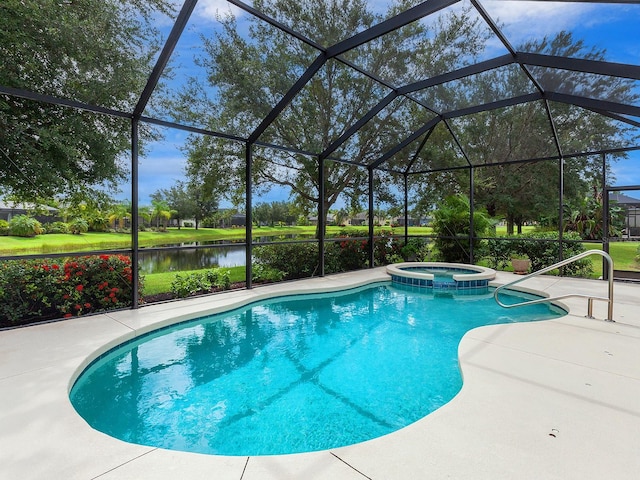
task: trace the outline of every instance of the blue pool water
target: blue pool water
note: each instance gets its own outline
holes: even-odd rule
[[[452,399],[462,386],[457,357],[457,346],[464,333],[480,325],[546,319],[563,315],[562,310],[542,304],[506,310],[497,305],[490,293],[460,296],[387,283],[337,293],[284,297],[166,328],[114,349],[89,366],[73,386],[70,397],[78,413],[95,429],[128,442],[177,450],[224,455],[268,455],[321,450],[360,442],[395,431],[422,418]],[[524,301],[522,297],[511,297],[512,302]]]

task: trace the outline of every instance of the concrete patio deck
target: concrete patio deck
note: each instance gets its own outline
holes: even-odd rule
[[[638,479],[640,470],[640,285],[615,283],[614,323],[602,321],[606,316],[606,302],[595,302],[595,319],[586,319],[587,299],[564,300],[571,313],[561,318],[540,322],[483,327],[468,332],[459,345],[459,355],[465,384],[453,401],[419,421],[397,432],[363,443],[327,451],[282,456],[232,457],[199,455],[125,443],[93,430],[77,415],[67,396],[74,378],[95,355],[130,338],[168,323],[218,311],[273,295],[323,291],[360,285],[389,278],[382,268],[211,296],[0,332],[0,479],[187,479],[214,478],[218,480],[319,479],[346,480],[379,479],[582,479]],[[606,296],[607,282],[540,276],[521,285],[555,296],[573,291]],[[495,284],[503,284],[516,277],[499,271]]]

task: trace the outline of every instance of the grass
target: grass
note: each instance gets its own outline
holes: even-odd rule
[[[635,261],[635,258],[638,253],[638,249],[640,246],[640,242],[617,242],[609,244],[610,255],[614,260],[614,265],[617,270],[627,270],[640,271],[640,264]]]
[[[131,249],[131,235],[127,233],[111,233],[89,232],[81,235],[63,234],[54,234],[40,235],[30,238],[10,236],[1,237],[0,255],[9,255],[74,252],[78,251],[120,249]],[[230,228],[222,229],[202,228],[197,230],[192,228],[185,228],[179,229],[171,228],[164,232],[139,232],[139,245],[145,247],[172,244],[211,241],[232,240],[245,240],[245,228]],[[292,235],[311,236],[315,235],[316,226],[289,226],[287,227],[261,227],[253,229],[253,237]],[[328,226],[327,231],[327,236],[337,236],[340,231],[361,232],[364,237],[369,233],[367,227],[350,227]],[[431,229],[427,227],[409,227],[409,235],[425,235],[431,233]],[[404,233],[404,229],[396,227],[393,232],[400,235]]]
[[[609,253],[614,262],[614,267],[616,270],[631,271],[640,271],[640,263],[636,262],[635,258],[638,253],[638,249],[640,246],[640,242],[613,242],[609,244]],[[592,278],[600,278],[603,274],[603,262],[602,257],[595,255],[586,258],[592,262],[593,270]],[[583,244],[585,250],[598,249],[602,249],[601,245],[589,243]]]

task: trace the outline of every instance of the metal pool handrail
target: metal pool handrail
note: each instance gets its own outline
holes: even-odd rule
[[[547,302],[572,297],[588,298],[588,309],[587,318],[593,318],[593,300],[602,300],[608,302],[608,316],[604,321],[614,322],[613,317],[613,261],[610,255],[603,251],[594,249],[583,252],[570,258],[554,264],[532,273],[509,283],[497,287],[494,292],[494,297],[496,301],[501,307],[510,308]],[[604,297],[594,296],[576,293],[574,294],[567,294],[555,297],[548,297],[519,303],[511,305],[503,304],[499,299],[499,291],[531,278],[569,264],[593,254],[601,255],[607,260],[608,268],[608,296]]]

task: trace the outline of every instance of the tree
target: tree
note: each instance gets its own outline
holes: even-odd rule
[[[208,73],[208,83],[215,87],[215,98],[198,104],[197,90],[189,91],[178,101],[191,107],[189,114],[204,117],[210,129],[248,136],[294,83],[318,53],[285,33],[254,20],[250,28],[248,41],[239,35],[234,17],[223,18],[223,32],[205,40],[206,57],[201,60]],[[263,134],[260,140],[313,152],[321,152],[388,93],[386,87],[333,59],[325,64]],[[372,73],[401,83],[408,80],[413,72],[406,65],[411,62],[428,71],[444,71],[458,64],[461,45],[470,57],[481,49],[481,38],[469,11],[456,11],[432,25],[416,22],[357,49],[358,63]],[[323,0],[302,3],[296,0],[255,0],[252,6],[284,24],[304,26],[305,35],[324,45],[331,45],[378,23],[386,17],[371,12],[365,0]],[[254,184],[258,189],[280,184],[289,188],[293,199],[316,211],[319,200],[319,163],[316,157],[256,147],[253,153]],[[398,100],[382,111],[362,130],[335,153],[356,162],[366,163],[374,160],[424,123],[426,113],[412,116],[404,115],[403,102]],[[224,178],[219,171],[240,175],[244,170],[244,155],[224,140],[193,137],[188,149],[189,171],[206,184],[215,183]],[[342,194],[356,198],[366,192],[367,174],[365,169],[341,162],[326,161],[325,166],[325,194],[323,210],[326,214]],[[387,13],[392,15],[406,8],[405,2],[400,2]]]
[[[467,153],[476,164],[486,165],[509,161],[558,155],[558,151],[554,142],[548,114],[542,101],[485,112],[464,118],[461,134]],[[485,206],[491,216],[503,216],[507,222],[508,233],[513,235],[516,225],[520,234],[522,223],[538,219],[552,211],[558,212],[559,162],[542,161],[507,165],[493,165],[489,168],[476,168],[476,203]],[[593,112],[570,105],[551,103],[550,108],[563,154],[624,146],[619,143],[620,138],[629,138],[630,127]],[[537,67],[531,67],[532,74],[546,90],[558,92],[569,92],[592,98],[601,98],[635,105],[640,97],[634,92],[634,82],[624,79]],[[586,157],[566,157],[564,161],[564,203],[580,202],[587,195],[594,178],[600,178],[601,166],[599,160]],[[560,56],[605,61],[606,51],[589,49],[582,40],[573,38],[572,33],[562,32],[553,38],[521,45],[517,50]],[[467,93],[472,97],[490,91],[505,97],[516,96],[526,91],[528,80],[518,69],[501,69],[469,81]],[[458,89],[457,94],[463,94],[464,89]]]
[[[161,199],[165,201],[170,209],[174,212],[174,216],[178,222],[178,229],[181,229],[181,221],[185,219],[194,218],[196,211],[196,205],[195,200],[190,194],[190,190],[185,182],[179,181],[177,183],[168,189],[163,189],[159,190],[153,194],[153,198]]]
[[[0,85],[78,101],[127,112],[132,111],[136,98],[142,91],[152,66],[158,46],[158,33],[151,28],[149,22],[157,12],[168,13],[173,9],[171,0],[75,0],[71,1],[35,0],[4,0],[0,6]],[[0,171],[0,184],[6,192],[15,194],[25,201],[71,194],[81,186],[115,184],[124,178],[128,168],[120,156],[131,149],[130,122],[106,115],[93,114],[81,110],[27,100],[19,97],[0,95],[0,155],[3,167]]]
[[[118,229],[123,230],[125,227],[125,223],[127,219],[131,219],[132,204],[130,200],[125,200],[115,204],[112,208],[110,214],[108,218],[110,222],[117,226]]]
[[[157,229],[160,229],[160,223],[162,220],[162,230],[166,229],[165,221],[171,219],[171,210],[168,204],[165,200],[155,198],[151,198],[151,215],[155,220]]]
[[[194,205],[194,210],[195,228],[198,229],[201,222],[207,219],[211,219],[215,215],[218,210],[219,202],[218,197],[208,193],[203,185],[192,181],[188,186],[188,190],[190,194],[190,198]]]
[[[271,211],[269,204],[263,202],[257,204],[253,206],[252,211],[252,217],[254,222],[258,227],[264,224],[264,225],[268,224],[271,216]]]

